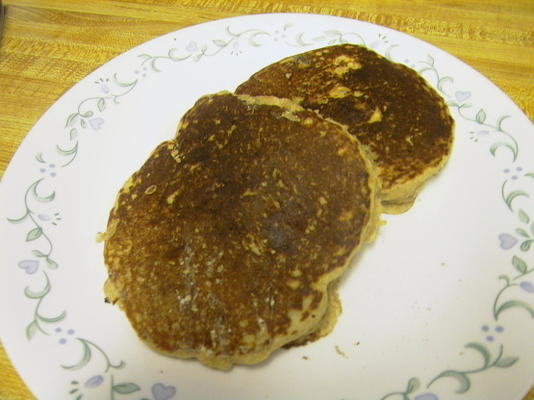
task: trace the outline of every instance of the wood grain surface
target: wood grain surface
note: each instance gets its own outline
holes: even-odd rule
[[[342,16],[386,26],[425,40],[460,58],[494,82],[533,120],[534,116],[534,0],[436,1],[373,0],[255,0],[90,0],[4,0],[5,19],[0,41],[0,178],[15,151],[29,130],[43,113],[70,87],[96,68],[122,52],[157,36],[194,24],[236,15],[277,12],[302,12]],[[0,344],[0,400],[24,400],[33,398],[13,369]],[[534,389],[525,399],[534,400]]]

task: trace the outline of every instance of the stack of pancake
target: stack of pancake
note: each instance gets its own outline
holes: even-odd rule
[[[158,352],[179,358],[194,358],[211,367],[228,370],[235,364],[255,364],[267,358],[276,349],[304,343],[324,335],[332,329],[340,309],[336,294],[336,282],[348,267],[352,256],[375,237],[381,212],[396,213],[408,210],[425,181],[440,170],[450,154],[453,137],[453,121],[441,97],[408,67],[393,63],[363,47],[348,44],[328,47],[290,57],[262,69],[237,88],[235,94],[223,92],[202,97],[182,118],[175,137],[160,144],[120,190],[108,221],[104,253],[109,278],[104,287],[108,300],[121,306],[140,339]]]

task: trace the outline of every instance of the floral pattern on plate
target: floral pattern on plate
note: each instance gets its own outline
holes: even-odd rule
[[[521,310],[525,319],[534,318],[533,280],[534,262],[530,253],[534,235],[534,217],[530,201],[534,172],[520,163],[523,148],[516,134],[508,130],[508,122],[514,117],[485,107],[478,107],[472,101],[473,93],[469,87],[457,87],[453,76],[443,74],[444,66],[439,63],[439,57],[429,53],[421,60],[397,59],[396,54],[402,54],[402,45],[396,42],[395,33],[386,29],[370,33],[355,22],[353,31],[331,29],[310,33],[299,28],[299,23],[269,24],[270,28],[258,28],[252,17],[248,28],[235,28],[230,21],[219,34],[207,40],[193,38],[169,47],[166,53],[136,52],[136,62],[128,64],[129,73],[110,71],[93,80],[94,86],[79,96],[81,100],[64,117],[64,139],[56,145],[54,154],[39,149],[33,156],[35,175],[20,193],[12,193],[20,198],[20,206],[6,219],[10,225],[17,225],[16,239],[32,245],[28,253],[21,254],[16,268],[27,277],[27,285],[21,294],[33,307],[33,314],[28,316],[23,334],[29,343],[39,334],[49,338],[57,345],[73,347],[72,356],[58,366],[65,371],[79,374],[76,378],[66,380],[64,392],[70,400],[101,398],[103,392],[108,399],[168,400],[179,397],[180,380],[168,378],[143,386],[137,377],[128,373],[128,362],[120,360],[87,336],[78,336],[75,328],[68,325],[70,315],[76,311],[64,306],[43,311],[44,306],[56,287],[55,277],[63,272],[61,262],[56,256],[56,249],[65,243],[54,243],[52,231],[62,229],[63,211],[56,203],[59,195],[55,182],[65,169],[75,168],[78,155],[83,151],[84,135],[105,129],[108,114],[121,105],[122,101],[148,82],[149,75],[171,73],[173,65],[227,57],[246,58],[249,49],[275,44],[289,48],[294,53],[321,46],[348,42],[368,46],[392,60],[402,62],[419,71],[445,98],[457,121],[470,128],[468,132],[459,131],[456,135],[467,135],[474,146],[485,146],[492,158],[505,163],[498,192],[515,228],[498,234],[492,246],[499,251],[510,253],[509,262],[495,278],[502,285],[487,305],[489,319],[472,322],[480,328],[480,335],[467,339],[463,350],[476,354],[479,360],[466,368],[446,366],[430,380],[407,376],[405,389],[385,391],[379,400],[435,400],[449,398],[451,394],[469,394],[473,384],[473,376],[485,374],[488,370],[520,368],[521,354],[509,354],[504,343],[500,341],[500,334],[510,329],[501,321],[503,315],[513,310]],[[437,381],[446,382],[438,387]],[[105,391],[93,394],[105,387]]]

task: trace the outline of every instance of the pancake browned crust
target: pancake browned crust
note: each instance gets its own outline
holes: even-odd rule
[[[347,44],[318,49],[290,57],[270,65],[259,71],[237,88],[236,94],[269,95],[292,99],[304,107],[318,111],[321,115],[346,125],[348,129],[365,147],[377,168],[382,187],[381,200],[386,212],[393,213],[403,212],[410,207],[424,182],[439,171],[446,161],[450,153],[453,139],[453,121],[443,100],[416,72],[403,65],[394,63],[364,47]]]
[[[159,145],[144,164],[121,189],[109,218],[104,252],[109,275],[105,294],[122,308],[140,338],[158,352],[181,358],[195,358],[213,368],[228,369],[235,363],[252,364],[265,360],[274,350],[320,329],[329,305],[329,286],[344,272],[357,249],[372,237],[378,224],[377,180],[357,141],[343,128],[287,100],[265,97],[256,98],[222,93],[201,98],[183,118],[176,137]]]

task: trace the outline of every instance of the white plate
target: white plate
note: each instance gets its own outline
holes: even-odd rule
[[[4,175],[0,196],[0,229],[2,241],[0,281],[1,338],[14,364],[38,399],[152,399],[247,399],[366,400],[521,399],[534,379],[534,255],[534,203],[534,128],[517,107],[488,80],[450,55],[413,37],[379,26],[336,17],[294,14],[246,16],[206,23],[161,36],[106,63],[68,91],[42,117],[24,141]],[[203,94],[232,89],[259,68],[285,56],[344,41],[366,45],[421,72],[448,101],[457,124],[454,152],[445,170],[424,189],[413,208],[403,215],[385,217],[387,223],[344,279],[340,289],[344,310],[333,333],[315,343],[274,354],[266,363],[253,367],[237,367],[228,373],[211,370],[196,362],[165,358],[147,349],[136,337],[121,311],[103,302],[102,285],[106,276],[102,258],[102,245],[95,242],[95,233],[105,230],[108,212],[123,181],[140,166],[156,143],[172,136],[180,116]]]

